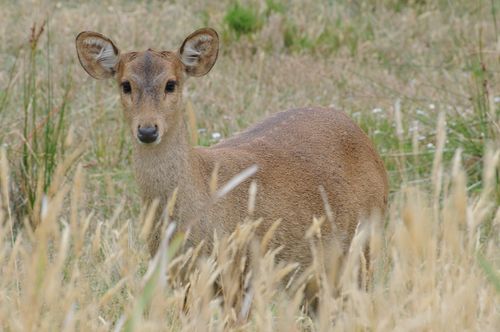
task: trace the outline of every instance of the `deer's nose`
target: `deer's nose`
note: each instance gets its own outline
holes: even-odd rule
[[[139,140],[143,143],[152,143],[156,141],[158,137],[158,128],[155,124],[155,126],[143,126],[145,127],[139,126],[138,129],[138,133],[137,135]]]

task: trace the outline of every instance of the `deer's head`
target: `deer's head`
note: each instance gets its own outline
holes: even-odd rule
[[[82,66],[89,75],[97,79],[114,78],[118,84],[126,118],[129,124],[133,136],[142,144],[158,144],[165,137],[169,135],[182,120],[181,105],[183,83],[188,76],[201,76],[207,74],[213,66],[217,58],[218,52],[218,36],[214,29],[204,28],[194,32],[187,37],[177,51],[158,51],[150,49],[140,52],[130,52],[122,54],[112,40],[98,33],[85,31],[79,34],[76,39],[76,46],[79,59]]]

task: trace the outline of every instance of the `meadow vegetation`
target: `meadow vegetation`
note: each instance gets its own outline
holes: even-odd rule
[[[20,1],[0,0],[0,145],[0,331],[212,330],[235,329],[265,331],[396,330],[411,331],[470,330],[493,331],[500,326],[500,6],[493,0],[455,0],[283,1],[279,0],[197,1]],[[385,220],[361,224],[345,259],[336,252],[324,252],[318,241],[318,223],[328,222],[318,216],[306,235],[316,259],[304,275],[294,275],[295,265],[274,262],[275,250],[267,250],[266,238],[257,244],[253,235],[258,222],[250,206],[248,220],[229,237],[217,235],[211,256],[199,257],[200,248],[180,251],[183,234],[174,235],[175,221],[168,225],[159,255],[150,260],[145,235],[153,213],[143,210],[132,174],[129,132],[123,121],[115,82],[91,80],[78,63],[73,40],[81,30],[94,30],[111,37],[124,49],[175,49],[187,34],[204,25],[220,31],[222,43],[218,62],[208,76],[188,82],[185,90],[186,117],[194,144],[209,146],[280,110],[306,106],[329,106],[346,110],[372,138],[387,167],[391,183],[390,206]],[[320,286],[318,313],[309,316],[301,309],[305,280],[316,279]],[[371,245],[370,276],[358,282],[362,249],[367,240]],[[241,253],[252,252],[248,270],[242,268]],[[209,285],[217,280],[224,292],[215,294]]]

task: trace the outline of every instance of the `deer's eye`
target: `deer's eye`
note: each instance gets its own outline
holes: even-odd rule
[[[131,87],[130,82],[126,81],[125,81],[121,83],[121,86],[123,93],[128,94],[132,93],[131,92]]]
[[[174,92],[177,82],[174,80],[169,80],[166,84],[165,88],[165,92],[167,93]]]

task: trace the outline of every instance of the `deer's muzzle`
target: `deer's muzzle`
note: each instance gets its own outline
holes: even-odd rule
[[[146,143],[147,144],[155,142],[158,140],[159,136],[158,125],[153,125],[155,126],[143,126],[145,127],[140,126],[138,127],[137,136],[138,140],[142,143]]]

